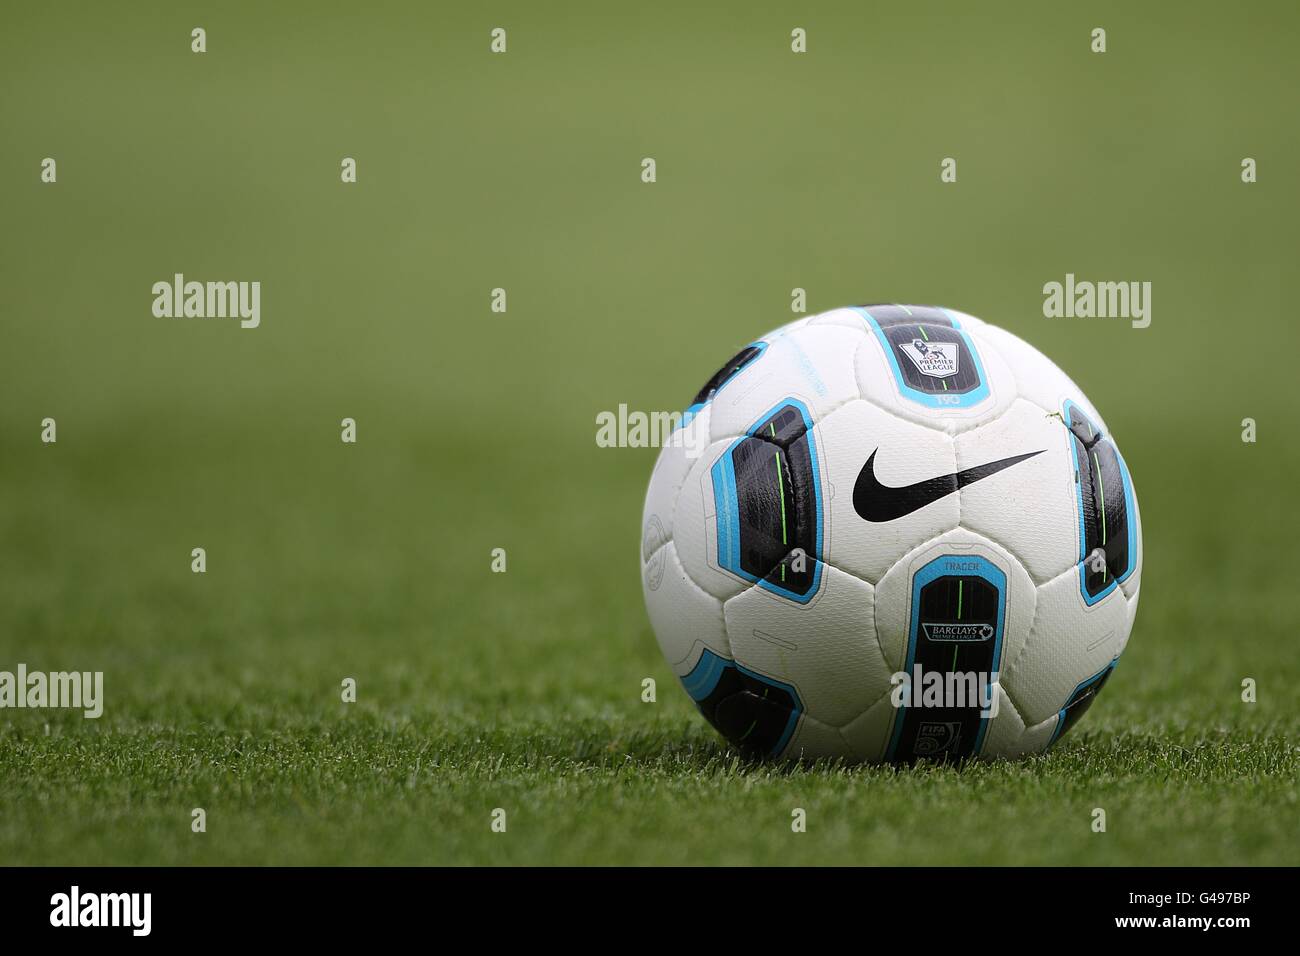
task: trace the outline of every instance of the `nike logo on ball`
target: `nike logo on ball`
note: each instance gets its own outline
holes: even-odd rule
[[[853,491],[853,505],[860,517],[870,522],[887,522],[907,515],[962,488],[1036,455],[1041,454],[1043,450],[1011,457],[899,487],[886,486],[880,483],[874,473],[873,465],[878,449],[870,456],[860,472]]]

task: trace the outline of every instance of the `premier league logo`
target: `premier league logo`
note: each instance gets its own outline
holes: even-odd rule
[[[941,379],[955,376],[958,372],[959,345],[955,342],[932,342],[914,338],[911,342],[901,344],[899,347],[923,375]]]

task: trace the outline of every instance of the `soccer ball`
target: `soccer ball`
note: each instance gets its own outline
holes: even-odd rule
[[[1023,340],[967,314],[931,306],[874,305],[838,309],[794,322],[745,347],[705,384],[658,457],[644,507],[641,568],[648,614],[664,656],[706,719],[732,744],[748,754],[788,759],[841,758],[851,762],[1017,756],[1046,750],[1078,720],[1108,680],[1130,636],[1138,601],[1142,548],[1136,496],[1126,463],[1093,405],[1057,366]]]

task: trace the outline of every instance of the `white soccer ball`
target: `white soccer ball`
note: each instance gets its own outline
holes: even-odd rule
[[[1128,641],[1137,609],[1142,547],[1136,496],[1127,467],[1099,414],[1074,383],[1046,357],[1012,334],[961,312],[932,307],[883,305],[839,309],[791,323],[745,348],[707,383],[683,417],[682,437],[664,446],[651,477],[643,519],[642,581],[649,616],[664,656],[706,718],[730,743],[751,754],[791,759],[829,757],[863,762],[1015,756],[1046,750],[1080,717],[1106,681]]]

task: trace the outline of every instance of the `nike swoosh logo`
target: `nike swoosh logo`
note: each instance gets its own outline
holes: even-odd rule
[[[886,522],[902,517],[980,480],[1043,452],[1043,450],[1011,457],[899,487],[893,487],[881,484],[874,474],[874,461],[878,449],[871,454],[860,472],[853,491],[853,505],[860,517],[870,522]]]

